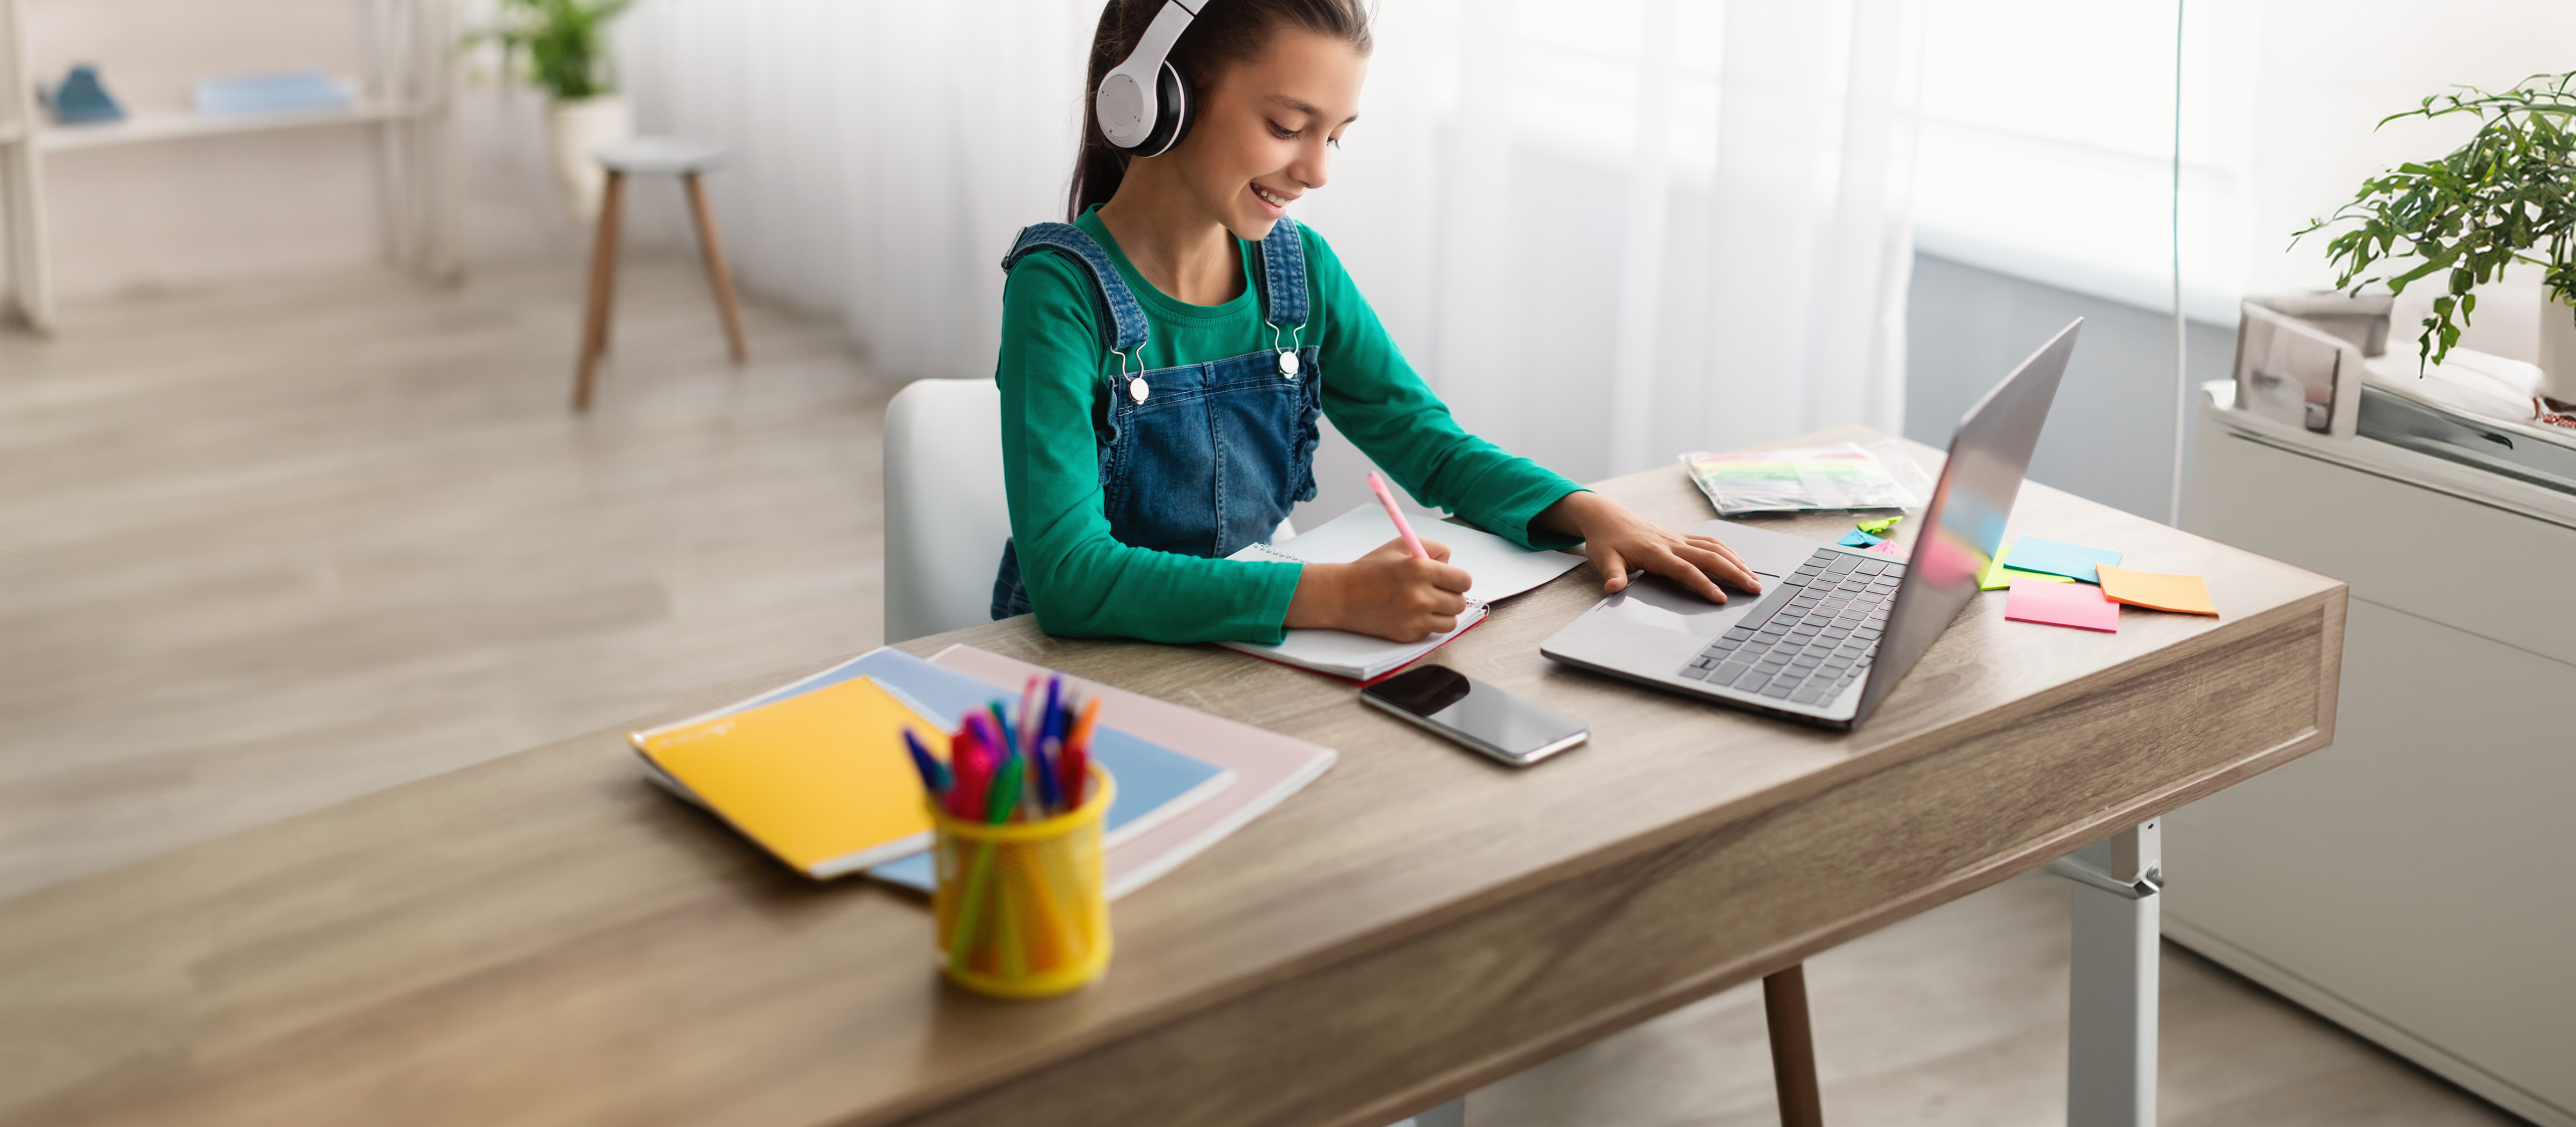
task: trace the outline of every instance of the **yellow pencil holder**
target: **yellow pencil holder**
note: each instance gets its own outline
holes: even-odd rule
[[[1037,822],[994,824],[956,819],[933,804],[935,884],[934,897],[935,930],[943,971],[955,983],[985,995],[1018,999],[1049,997],[1078,989],[1099,976],[1108,966],[1112,944],[1105,887],[1102,839],[1104,815],[1114,797],[1114,779],[1094,763],[1087,800],[1077,810]]]

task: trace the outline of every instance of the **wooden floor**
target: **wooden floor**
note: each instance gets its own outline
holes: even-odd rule
[[[2060,878],[2032,873],[1835,949],[1807,964],[1825,1120],[1843,1125],[2063,1125],[2070,890]],[[2505,1127],[2519,1120],[2169,942],[2162,960],[2159,1121],[2164,1127]],[[1759,983],[1738,988],[1558,1059],[1470,1096],[1472,1127],[1563,1127],[1580,1123],[1639,1127],[1766,1127],[1777,1123]]]
[[[879,416],[892,389],[870,380],[831,324],[748,308],[754,364],[731,370],[704,285],[685,261],[645,261],[624,269],[618,337],[590,418],[566,411],[579,293],[577,262],[487,269],[453,292],[372,273],[276,283],[73,311],[55,340],[0,334],[0,898],[654,710],[675,691],[860,651],[880,639]],[[1809,964],[1827,1114],[1838,1124],[2062,1124],[2067,891],[2052,878],[2028,876],[1835,950]],[[2516,1120],[2170,944],[2165,956],[2162,1123],[2200,1127],[2512,1124]],[[1775,1123],[1758,989],[1722,994],[1477,1093],[1469,1103],[1475,1127],[1749,1125]]]
[[[675,691],[868,648],[880,641],[879,419],[889,391],[865,377],[834,326],[751,310],[752,365],[731,369],[706,287],[689,263],[641,261],[623,269],[617,337],[590,417],[567,411],[581,272],[572,262],[486,270],[451,292],[372,272],[74,311],[51,341],[0,333],[0,735],[0,897],[643,714]]]

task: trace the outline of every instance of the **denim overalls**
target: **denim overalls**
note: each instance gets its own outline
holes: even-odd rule
[[[1319,439],[1319,348],[1300,341],[1311,303],[1301,240],[1295,220],[1282,218],[1258,247],[1268,340],[1232,359],[1143,371],[1140,351],[1150,333],[1145,314],[1104,249],[1080,228],[1060,222],[1026,227],[1001,265],[1006,270],[1029,253],[1052,249],[1083,265],[1092,277],[1101,325],[1112,332],[1093,413],[1105,507],[1113,537],[1125,545],[1216,559],[1268,538],[1296,503],[1316,496],[1311,461]],[[997,620],[1032,610],[1013,542],[1006,540],[993,590],[991,614]]]

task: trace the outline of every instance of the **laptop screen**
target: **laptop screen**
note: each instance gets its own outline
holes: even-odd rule
[[[2000,547],[2005,526],[2082,323],[2080,317],[2025,361],[1967,412],[1955,433],[1888,620],[1855,720],[1867,717],[1978,591],[1978,577]]]

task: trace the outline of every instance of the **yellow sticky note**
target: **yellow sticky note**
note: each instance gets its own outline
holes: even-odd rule
[[[2004,560],[2011,555],[2009,541],[1979,573],[1979,590],[2007,590],[2012,580],[2017,578],[2042,580],[2052,582],[2075,582],[2072,578],[2050,574],[2025,571],[2004,566]]]
[[[2105,595],[2113,601],[2152,609],[2217,616],[2217,612],[2201,576],[2173,575],[2128,570],[2106,564],[2097,566],[2101,586]]]

